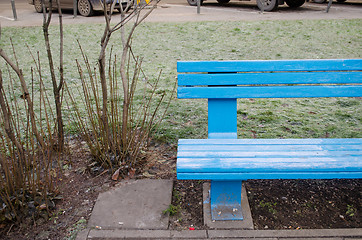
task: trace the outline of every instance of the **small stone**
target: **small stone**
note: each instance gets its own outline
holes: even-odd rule
[[[264,229],[268,229],[269,228],[266,224],[264,227]]]

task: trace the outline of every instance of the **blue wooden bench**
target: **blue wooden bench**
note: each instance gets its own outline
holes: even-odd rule
[[[321,179],[344,178],[362,178],[362,139],[237,139],[237,98],[305,98],[328,97],[362,97],[362,59],[352,59],[350,60],[296,60],[274,61],[206,61],[190,62],[182,61],[177,63],[178,77],[178,98],[208,98],[208,139],[181,139],[178,144],[177,173],[177,179],[200,179],[211,180],[211,189],[210,193],[212,220],[242,220],[241,207],[241,181],[249,179]]]

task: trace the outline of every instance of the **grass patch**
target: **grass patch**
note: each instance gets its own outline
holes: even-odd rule
[[[144,23],[137,28],[133,41],[133,51],[144,58],[143,65],[145,71],[151,79],[156,79],[161,68],[162,72],[160,90],[171,91],[175,81],[177,60],[232,60],[255,59],[314,59],[337,58],[361,58],[362,32],[362,20],[319,20],[236,22],[199,22],[177,23]],[[285,99],[239,100],[238,113],[238,122],[239,138],[273,138],[362,137],[361,124],[362,114],[361,99],[353,98],[333,99]],[[164,121],[160,126],[155,137],[161,140],[174,142],[179,138],[207,138],[206,100],[179,100],[175,98]],[[78,39],[89,58],[90,62],[96,63],[98,55],[103,25],[99,24],[85,25],[64,25],[64,54],[65,78],[69,87],[77,91],[81,84],[74,60],[82,58],[77,44]],[[30,81],[32,61],[26,43],[35,56],[38,50],[42,62],[47,63],[41,27],[14,28],[7,27],[2,29],[0,46],[10,55],[12,51],[10,41],[11,37],[18,56],[19,63],[24,70],[25,76]],[[64,104],[65,130],[69,132],[75,132],[69,109]],[[121,36],[116,34],[111,41],[115,54],[120,46]],[[58,28],[50,27],[50,34],[52,39],[58,39]],[[44,79],[47,89],[51,90],[50,75],[45,74]],[[35,106],[39,105],[36,100],[39,90],[34,82]],[[0,60],[0,69],[6,74],[6,67],[3,60]],[[53,40],[52,45],[56,49],[59,45],[58,40]],[[5,83],[8,76],[4,73]]]

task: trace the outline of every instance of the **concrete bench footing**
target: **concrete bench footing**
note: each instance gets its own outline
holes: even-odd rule
[[[242,221],[238,220],[229,220],[223,221],[217,220],[219,221],[212,220],[211,214],[210,195],[210,183],[204,183],[203,188],[203,199],[204,205],[203,203],[204,224],[207,226],[214,229],[253,229],[253,222],[252,218],[246,190],[244,185],[242,186],[241,199],[241,207],[242,211],[243,219]]]

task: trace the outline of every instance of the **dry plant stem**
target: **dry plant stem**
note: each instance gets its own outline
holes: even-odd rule
[[[42,136],[40,135],[36,126],[35,114],[33,108],[33,103],[30,97],[30,95],[25,82],[24,76],[21,69],[11,61],[11,59],[6,55],[4,51],[0,47],[0,55],[11,67],[16,73],[18,76],[21,84],[23,95],[27,103],[31,122],[32,128],[33,133],[37,139],[38,143],[40,144],[43,149],[46,145],[44,141]]]
[[[63,34],[62,17],[62,13],[60,8],[58,8],[59,13],[60,35],[60,66],[59,70],[60,74],[59,86],[55,74],[55,69],[51,49],[49,37],[49,26],[51,21],[52,13],[52,1],[50,1],[50,5],[49,9],[48,16],[46,16],[46,11],[43,12],[43,31],[46,49],[48,58],[51,77],[53,88],[54,99],[56,108],[57,121],[58,133],[58,151],[62,151],[64,147],[64,136],[63,123],[61,105],[61,92],[64,80],[63,63]],[[60,5],[59,0],[57,0],[58,7]]]
[[[128,53],[130,48],[130,42],[134,32],[136,28],[145,18],[139,19],[140,15],[140,11],[136,12],[135,13],[135,21],[129,33],[128,32],[128,36],[127,40],[124,40],[125,32],[125,28],[123,27],[120,28],[121,34],[122,34],[123,48],[121,60],[120,71],[123,88],[124,98],[123,104],[122,125],[122,144],[126,144],[127,142],[128,123],[129,113],[130,98],[129,87],[129,82],[126,74],[127,58]]]
[[[0,69],[0,105],[4,121],[4,125],[5,131],[8,137],[15,146],[19,154],[19,156],[17,166],[22,167],[20,166],[26,167],[25,152],[23,146],[20,144],[15,135],[11,124],[11,112],[7,104],[4,95],[5,97],[3,86],[3,84],[2,73]],[[18,187],[23,185],[22,184],[22,171],[17,171],[16,173],[21,176],[16,177],[16,183]]]
[[[107,85],[106,72],[106,67],[105,52],[109,42],[112,33],[110,29],[110,27],[111,15],[107,13],[107,5],[103,3],[103,9],[106,22],[106,24],[103,36],[101,40],[101,49],[98,60],[98,64],[102,91],[102,119],[104,130],[105,131],[101,131],[106,135],[103,136],[105,143],[105,149],[109,149],[108,148],[110,141],[110,133],[108,121],[108,113],[107,109],[108,95]]]
[[[107,141],[112,142],[110,139],[110,133],[108,121],[107,102],[108,104],[108,93],[106,76],[105,57],[105,52],[112,34],[114,31],[121,30],[122,42],[123,47],[122,52],[120,71],[122,82],[124,94],[123,110],[122,119],[122,142],[125,144],[127,140],[128,118],[130,101],[129,98],[129,84],[128,79],[126,73],[126,61],[129,49],[129,45],[135,29],[152,11],[156,5],[154,5],[141,19],[140,16],[141,10],[145,7],[138,7],[129,15],[129,19],[135,18],[135,21],[129,33],[128,32],[128,37],[125,41],[125,31],[124,27],[127,19],[122,7],[121,9],[121,21],[114,27],[112,29],[110,25],[111,21],[111,14],[113,10],[113,6],[112,6],[110,14],[106,11],[107,9],[106,3],[104,5],[104,13],[106,24],[103,36],[101,40],[101,49],[100,54],[98,60],[100,75],[101,85],[102,89],[103,111],[103,115],[102,120],[105,131],[104,130],[106,141]],[[109,144],[107,143],[105,148],[108,149]]]

